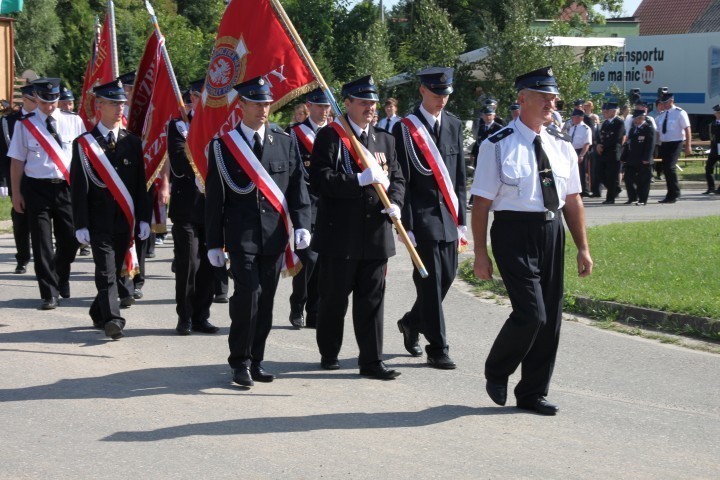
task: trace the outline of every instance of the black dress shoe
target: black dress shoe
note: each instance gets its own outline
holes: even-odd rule
[[[70,287],[69,282],[65,282],[61,284],[60,284],[58,288],[60,297],[65,298],[65,299],[70,298],[71,294],[70,293]]]
[[[330,370],[338,370],[340,367],[339,363],[337,358],[333,358],[323,357],[321,359],[321,366],[323,369]]]
[[[196,324],[192,324],[191,331],[209,334],[213,334],[218,332],[219,328],[211,324],[209,321],[206,320]]]
[[[636,203],[636,200],[628,200],[622,204],[627,205],[628,205]]]
[[[303,328],[305,325],[305,321],[301,308],[299,311],[295,308],[291,308],[291,312],[289,316],[289,321],[291,325],[297,329]]]
[[[59,306],[59,302],[58,297],[50,297],[42,300],[41,306],[41,310],[51,310],[56,308]]]
[[[275,379],[274,375],[264,370],[260,363],[252,363],[250,367],[250,372],[252,380],[259,382],[270,383]]]
[[[125,308],[130,308],[131,306],[135,304],[135,299],[131,296],[126,296],[128,297],[121,298],[120,301],[120,308],[127,309]]]
[[[612,200],[608,199],[604,201],[603,200],[602,204],[614,204],[615,202],[615,200]]]
[[[534,402],[522,403],[518,403],[517,407],[524,410],[530,410],[542,415],[546,415],[551,416],[556,415],[559,410],[559,407],[549,402],[543,396],[537,398]]]
[[[251,376],[250,371],[248,366],[244,366],[233,370],[233,382],[241,386],[252,387],[254,384],[253,380]]]
[[[26,273],[27,269],[26,265],[25,264],[21,264],[19,263],[16,267],[15,271],[13,272],[16,274],[22,274]]]
[[[422,349],[419,344],[419,336],[418,332],[405,325],[401,318],[397,323],[399,330],[403,335],[404,345],[405,349],[409,352],[411,356],[416,357],[422,356]]]
[[[229,300],[227,294],[218,294],[214,296],[213,303],[229,303]]]
[[[182,336],[186,336],[191,334],[191,324],[189,321],[179,320],[175,329],[178,334]]]
[[[427,363],[432,367],[439,369],[455,369],[457,366],[453,360],[446,354],[442,354],[437,356],[428,356]]]
[[[715,189],[709,189],[707,190],[701,194],[705,195],[715,194],[713,193],[715,193]]]
[[[664,199],[659,201],[658,203],[663,204],[672,204],[676,203],[677,200],[673,198],[666,198]]]
[[[83,245],[82,247],[81,245],[78,255],[81,256],[89,256],[91,253],[90,247],[87,245]]]
[[[122,331],[123,327],[115,320],[112,320],[105,323],[104,328],[105,334],[110,337],[114,340],[117,340],[123,337],[124,335]]]
[[[137,300],[138,299],[142,299],[144,295],[143,294],[142,290],[139,288],[135,288],[133,292],[133,298]]]
[[[499,405],[504,406],[507,400],[507,384],[501,384],[489,381],[486,381],[486,390],[489,396],[493,402]]]
[[[398,377],[401,373],[393,369],[389,369],[385,366],[383,362],[372,363],[374,364],[365,365],[360,367],[360,375],[382,380],[390,380]]]
[[[156,257],[156,253],[154,252],[147,252],[146,254],[146,258],[154,258]]]

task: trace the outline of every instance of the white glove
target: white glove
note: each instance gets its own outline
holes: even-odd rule
[[[459,239],[464,241],[467,242],[467,226],[463,225],[460,225],[456,228],[458,229],[458,233]]]
[[[150,235],[150,226],[147,222],[141,221],[139,225],[139,231],[138,236],[140,240],[146,240]]]
[[[387,208],[382,210],[381,212],[387,214],[388,216],[397,218],[399,221],[401,218],[401,208],[394,204],[389,204],[391,205]]]
[[[205,193],[205,189],[203,183],[201,182],[199,177],[195,177],[195,183],[196,187],[200,193]]]
[[[81,228],[83,229],[76,230],[75,235],[76,238],[79,243],[83,245],[87,245],[90,244],[90,234],[88,229],[86,228]]]
[[[8,187],[3,186],[1,187],[0,188],[0,198],[3,198],[8,196]]]
[[[216,248],[208,250],[207,255],[210,262],[212,266],[217,267],[223,267],[226,262],[226,257],[224,252],[222,248]]]
[[[413,232],[408,230],[406,232],[410,241],[413,246],[413,247],[417,247],[416,239],[415,238]],[[399,240],[403,243],[404,243],[403,237],[399,235],[398,236]]]
[[[295,246],[296,250],[300,250],[309,247],[311,239],[311,233],[306,229],[295,229]]]
[[[384,185],[389,185],[389,180],[387,176],[382,169],[379,168],[375,169],[371,168],[367,168],[362,172],[357,175],[358,181],[360,186],[366,186],[374,183],[378,183]]]

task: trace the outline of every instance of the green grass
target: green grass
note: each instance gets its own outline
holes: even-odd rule
[[[0,198],[0,221],[5,220],[11,220],[10,212],[12,207],[12,204],[9,197]]]
[[[692,161],[686,163],[682,158],[678,160],[678,164],[683,170],[682,172],[678,172],[679,180],[692,181],[700,181],[705,182],[705,162]]]

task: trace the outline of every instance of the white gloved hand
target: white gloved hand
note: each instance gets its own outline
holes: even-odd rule
[[[4,198],[8,196],[8,187],[4,186],[3,186],[1,187],[0,188],[0,198]]]
[[[460,225],[456,228],[458,229],[458,233],[459,239],[464,241],[467,242],[467,226],[463,225]]]
[[[150,235],[150,226],[147,222],[141,221],[139,225],[139,231],[138,236],[140,240],[146,240]]]
[[[409,231],[406,231],[408,237],[413,247],[417,247],[417,243],[414,235],[412,231],[408,230]],[[399,240],[403,243],[404,243],[404,240],[402,236],[398,235]]]
[[[394,204],[389,204],[391,205],[387,208],[382,210],[381,212],[387,214],[388,216],[397,218],[399,221],[401,218],[401,208]]]
[[[295,246],[296,250],[300,250],[309,247],[311,239],[311,235],[309,231],[301,228],[295,230]]]
[[[196,187],[200,193],[205,193],[205,189],[203,183],[201,182],[199,177],[195,177],[195,183]]]
[[[387,176],[380,168],[375,169],[367,168],[362,172],[357,175],[358,181],[360,186],[366,186],[375,183],[386,185],[389,185],[389,180]]]
[[[223,267],[226,262],[226,256],[222,248],[216,248],[208,250],[207,255],[210,262],[212,266],[217,267]]]
[[[84,228],[76,230],[75,235],[76,238],[79,243],[83,245],[86,245],[90,244],[90,234],[88,229],[87,228]]]

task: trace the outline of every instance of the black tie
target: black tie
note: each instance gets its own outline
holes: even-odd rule
[[[62,142],[60,137],[56,130],[55,125],[55,121],[53,117],[49,116],[46,119],[47,130],[51,135],[57,142],[58,144],[62,146]]]
[[[536,136],[534,141],[535,153],[540,179],[541,188],[543,196],[543,202],[546,209],[553,212],[557,211],[559,207],[559,199],[549,160],[542,147],[542,141],[540,136]]]
[[[252,147],[253,152],[259,161],[261,159],[263,151],[263,148],[259,134],[257,132],[254,134],[253,141],[253,149]]]
[[[667,133],[667,125],[669,113],[669,111],[666,111],[665,114],[664,121],[663,119],[662,133],[665,134]]]
[[[107,146],[110,151],[114,151],[116,147],[116,141],[114,133],[110,131],[107,136]]]
[[[368,147],[368,137],[366,132],[364,131],[362,131],[360,135],[360,140],[362,144],[366,147]]]
[[[433,133],[435,137],[436,143],[440,142],[439,141],[440,133],[440,127],[439,122],[440,121],[436,120],[433,126]]]

